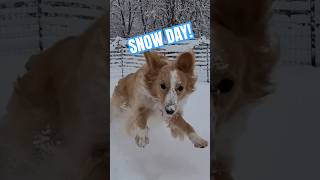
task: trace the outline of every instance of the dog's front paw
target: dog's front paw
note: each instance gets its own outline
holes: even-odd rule
[[[194,143],[194,147],[199,148],[204,148],[208,146],[208,142],[205,140],[201,138],[196,141],[192,143]]]
[[[204,148],[208,146],[208,142],[207,141],[203,139],[195,133],[191,133],[189,136],[189,138],[194,145],[194,147],[199,148]]]
[[[144,129],[139,129],[136,135],[135,140],[136,143],[138,147],[143,148],[148,144],[149,144],[149,139],[148,134],[149,128],[147,127]]]

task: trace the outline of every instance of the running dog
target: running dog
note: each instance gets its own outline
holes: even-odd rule
[[[2,180],[17,179],[35,180],[42,179],[65,179],[76,180],[105,179],[107,175],[107,140],[106,135],[108,130],[107,91],[106,37],[107,31],[107,16],[103,16],[93,24],[84,32],[77,36],[67,38],[59,41],[41,53],[31,56],[26,65],[26,72],[14,82],[14,90],[8,103],[6,116],[0,127],[0,172]]]
[[[194,90],[196,79],[194,72],[194,68],[195,60],[193,52],[186,52],[179,55],[175,61],[170,61],[164,56],[159,55],[154,52],[148,52],[144,54],[146,62],[143,66],[134,73],[130,74],[122,79],[120,79],[113,93],[111,104],[117,109],[129,108],[128,131],[136,130],[136,135],[135,139],[136,143],[139,147],[144,147],[149,143],[147,122],[149,117],[155,112],[159,112],[159,110],[163,113],[166,121],[171,130],[173,137],[183,137],[185,134],[197,148],[203,148],[208,145],[207,141],[202,138],[198,135],[190,124],[186,122],[182,115],[182,107],[186,99]]]
[[[267,0],[245,0],[241,1],[225,0],[215,0],[213,4],[214,10],[212,28],[214,40],[213,41],[213,58],[212,89],[211,93],[213,94],[212,105],[214,113],[213,121],[214,123],[214,141],[213,148],[214,154],[212,162],[214,168],[213,175],[215,180],[233,180],[232,171],[234,164],[234,147],[236,139],[242,134],[246,125],[246,119],[243,113],[250,104],[257,101],[271,92],[270,88],[270,76],[278,55],[276,44],[272,41],[272,37],[268,30],[268,20],[270,16],[270,11],[271,1]]]

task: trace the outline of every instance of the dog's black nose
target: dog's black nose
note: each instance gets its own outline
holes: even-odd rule
[[[172,115],[175,111],[171,109],[165,109],[167,114]]]

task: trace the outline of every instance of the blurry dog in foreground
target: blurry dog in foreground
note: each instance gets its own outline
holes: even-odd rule
[[[161,111],[174,137],[186,135],[194,145],[195,147],[202,148],[208,146],[207,141],[203,139],[198,135],[190,124],[186,122],[182,115],[183,105],[189,95],[194,91],[194,87],[196,80],[194,73],[194,67],[195,61],[193,52],[185,52],[178,56],[175,61],[169,61],[166,57],[161,56],[154,52],[145,53],[146,64],[139,69],[134,73],[130,74],[124,78],[120,80],[115,88],[112,98],[111,104],[116,110],[129,109],[128,130],[137,130],[135,139],[136,143],[139,147],[143,147],[149,143],[147,122],[149,117],[156,112]]]
[[[26,65],[27,72],[16,80],[13,92],[7,107],[7,114],[0,128],[0,175],[2,180],[20,179],[31,180],[45,179],[56,180],[74,180],[105,179],[107,175],[107,144],[106,135],[108,130],[107,87],[106,41],[106,33],[107,17],[103,16],[79,36],[70,37],[58,42],[51,47],[40,53],[31,57]]]
[[[212,85],[214,117],[213,121],[215,126],[214,133],[214,141],[213,148],[214,154],[212,163],[214,168],[213,177],[217,180],[233,180],[232,171],[234,163],[233,153],[235,140],[240,136],[246,123],[241,113],[245,108],[245,106],[256,101],[270,93],[269,84],[270,86],[270,75],[277,58],[275,51],[274,45],[269,34],[268,25],[269,13],[271,2],[267,0],[245,0],[241,1],[225,0],[215,0],[212,6],[214,7],[213,18],[213,23],[211,28],[214,38],[213,46],[214,50],[213,55],[213,61],[214,66],[212,75],[213,87]]]

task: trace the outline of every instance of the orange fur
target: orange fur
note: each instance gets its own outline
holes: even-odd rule
[[[18,165],[13,165],[7,161],[0,161],[0,175],[9,179],[14,179],[27,168],[34,167],[35,174],[23,176],[27,179],[44,179],[48,178],[77,180],[84,179],[105,179],[107,174],[106,163],[106,136],[108,115],[106,111],[107,105],[106,93],[107,89],[107,71],[105,61],[105,42],[107,17],[105,16],[97,21],[81,35],[64,39],[58,42],[51,47],[37,55],[32,56],[26,65],[27,72],[15,82],[15,87],[7,107],[6,123],[0,129],[0,145],[7,147],[10,151],[5,151],[0,148],[1,157],[6,153],[17,159]],[[44,156],[41,161],[34,156],[34,137],[50,124],[52,132],[61,139],[61,143],[56,146],[53,155]],[[16,173],[10,176],[5,169],[15,169]],[[37,166],[38,163],[44,166]],[[22,165],[25,161],[27,165]]]
[[[212,161],[215,170],[213,175],[216,180],[231,180],[232,179],[234,141],[241,135],[246,123],[245,118],[241,117],[240,113],[246,105],[254,102],[270,93],[270,75],[277,58],[277,54],[275,48],[268,30],[268,21],[271,2],[267,0],[258,1],[254,0],[235,1],[229,0],[217,0],[213,2],[214,12],[212,29],[214,38],[213,46],[214,50],[213,54],[214,62],[224,63],[225,67],[214,67],[212,76],[213,84],[213,95],[214,123],[215,127],[214,132],[214,162]]]
[[[177,57],[176,61],[171,61],[164,57],[153,52],[145,53],[146,64],[135,72],[119,80],[118,84],[115,88],[112,98],[112,106],[118,108],[122,107],[124,105],[130,109],[130,116],[128,130],[130,134],[135,127],[140,131],[146,131],[147,127],[147,121],[150,115],[151,114],[160,110],[165,113],[174,113],[175,114],[166,116],[166,119],[169,123],[173,137],[182,137],[186,134],[196,147],[203,147],[207,146],[207,142],[201,138],[197,136],[192,126],[185,121],[182,116],[182,110],[179,103],[181,103],[187,96],[193,92],[196,79],[194,73],[194,67],[195,61],[193,52],[189,52],[183,53]],[[146,141],[148,141],[148,137],[141,137],[137,134],[136,139],[138,146],[144,146]],[[175,109],[170,112],[169,107]]]

